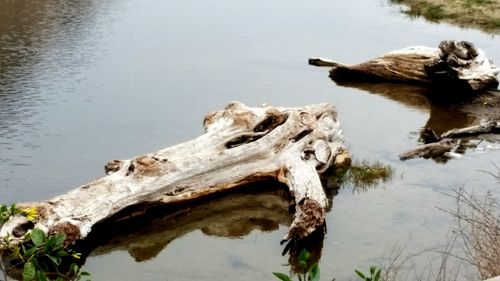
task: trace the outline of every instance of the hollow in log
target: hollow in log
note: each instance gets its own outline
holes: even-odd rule
[[[154,206],[187,202],[212,194],[221,192],[260,180],[276,180],[287,185],[295,205],[295,214],[286,239],[303,239],[325,224],[325,209],[328,203],[318,173],[324,172],[346,153],[335,107],[330,104],[319,104],[297,108],[282,108],[267,106],[252,108],[233,101],[223,110],[208,114],[204,120],[205,133],[193,140],[127,160],[114,160],[106,165],[106,176],[83,185],[63,195],[41,202],[17,204],[21,207],[35,207],[40,215],[34,226],[21,216],[11,217],[0,230],[0,237],[7,237],[13,242],[22,242],[22,235],[34,227],[49,233],[65,233],[69,242],[85,239],[95,225],[105,221],[122,210],[136,207],[142,211]]]

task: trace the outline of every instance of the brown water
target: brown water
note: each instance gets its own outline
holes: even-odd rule
[[[410,88],[392,85],[341,87],[329,81],[327,70],[307,66],[307,57],[324,56],[348,63],[357,63],[391,50],[412,45],[436,46],[443,39],[469,40],[484,49],[493,61],[500,63],[500,38],[476,31],[412,20],[399,13],[399,8],[378,0],[301,2],[297,1],[193,1],[125,0],[121,1],[1,0],[0,8],[0,203],[40,200],[62,193],[103,174],[103,164],[112,159],[124,159],[183,141],[199,135],[204,114],[222,107],[231,100],[239,100],[249,105],[265,103],[283,106],[297,106],[320,102],[331,102],[337,106],[347,144],[355,158],[379,160],[394,167],[396,175],[392,181],[365,192],[354,192],[348,187],[340,190],[327,217],[328,229],[320,265],[323,277],[344,280],[354,279],[353,269],[380,263],[394,245],[407,243],[411,249],[419,250],[443,244],[452,220],[435,207],[452,208],[454,202],[437,191],[450,191],[460,186],[500,195],[498,183],[479,170],[494,170],[492,163],[498,163],[500,154],[495,143],[482,142],[478,148],[444,164],[429,160],[399,161],[398,154],[416,145],[420,128],[430,126],[439,131],[476,122],[469,114],[431,102]],[[283,203],[275,196],[250,194],[222,199],[220,210],[205,205],[189,214],[175,214],[156,223],[160,227],[144,226],[134,234],[119,236],[94,252],[84,267],[97,280],[273,280],[272,271],[286,271],[279,241],[285,235],[289,221],[282,211]],[[258,211],[248,211],[258,207],[257,201],[268,202]],[[219,225],[213,218],[229,218]],[[249,202],[248,206],[237,208],[243,202]],[[168,227],[174,220],[176,229]]]

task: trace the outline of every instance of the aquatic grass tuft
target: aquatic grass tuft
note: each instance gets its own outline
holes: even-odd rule
[[[394,169],[390,166],[377,161],[375,162],[365,161],[354,161],[350,167],[335,170],[333,174],[330,176],[330,180],[337,186],[341,186],[349,183],[353,185],[354,189],[359,190],[365,190],[368,188],[373,187],[383,182],[391,180],[394,174]]]
[[[354,163],[351,167],[349,171],[350,176],[349,177],[350,181],[357,187],[364,188],[376,185],[382,182],[386,182],[393,177],[394,170],[392,167],[383,164],[379,162],[371,163],[364,161],[360,163]]]

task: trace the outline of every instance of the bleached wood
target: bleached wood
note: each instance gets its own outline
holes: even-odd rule
[[[497,77],[499,70],[486,56],[483,50],[477,48],[471,43],[464,41],[459,42],[451,41],[442,41],[437,48],[422,46],[416,46],[390,52],[382,56],[360,64],[350,65],[339,63],[329,59],[315,58],[308,59],[311,65],[332,67],[330,77],[336,81],[371,81],[375,80],[411,83],[431,84],[440,86],[469,91],[479,91],[498,87],[498,81]]]
[[[495,121],[484,121],[477,125],[475,125],[464,128],[453,129],[443,133],[438,137],[431,129],[429,134],[433,135],[430,139],[430,143],[426,143],[406,152],[400,154],[400,160],[407,160],[419,157],[427,158],[443,156],[446,153],[451,151],[454,147],[458,145],[461,139],[476,138],[482,135],[489,134],[496,134],[500,133],[500,124]]]
[[[83,185],[63,195],[41,202],[20,204],[20,206],[36,207],[41,215],[35,226],[47,232],[65,232],[71,240],[84,239],[96,224],[131,206],[141,206],[187,202],[211,194],[224,191],[245,184],[265,179],[275,179],[287,185],[296,203],[296,213],[287,239],[305,237],[324,223],[324,208],[328,205],[318,174],[333,164],[337,155],[346,155],[342,134],[334,106],[330,104],[319,104],[297,108],[279,108],[268,106],[257,108],[248,107],[238,102],[232,102],[223,110],[208,114],[204,121],[205,133],[193,140],[127,160],[113,160],[105,166],[108,175]],[[12,236],[13,230],[23,225],[15,216],[0,229],[0,237]],[[314,209],[311,214],[305,207]]]

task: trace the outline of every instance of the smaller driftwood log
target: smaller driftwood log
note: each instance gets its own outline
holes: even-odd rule
[[[500,133],[500,123],[493,121],[485,121],[480,124],[464,128],[450,130],[438,136],[430,129],[424,129],[421,135],[424,142],[425,143],[409,151],[403,153],[399,155],[401,160],[406,160],[420,157],[429,158],[440,157],[452,151],[452,149],[465,145],[461,142],[467,139],[476,137],[487,134],[496,134]]]
[[[418,46],[392,51],[382,56],[360,64],[348,65],[321,58],[309,58],[309,64],[317,66],[324,66],[331,67],[330,76],[335,82],[354,81],[392,81],[397,82],[426,84],[454,90],[469,91],[478,91],[496,88],[499,83],[497,77],[499,70],[486,56],[484,52],[469,42],[442,41],[437,48]]]
[[[34,225],[21,216],[11,217],[0,230],[0,238],[8,237],[13,242],[22,242],[22,235],[34,227],[39,228],[48,233],[59,232],[65,233],[69,242],[85,239],[94,226],[114,216],[121,211],[137,208],[140,213],[152,206],[182,203],[262,180],[276,180],[287,185],[294,201],[295,211],[288,235],[284,239],[301,239],[323,227],[325,222],[325,212],[328,202],[318,175],[337,162],[346,161],[346,151],[335,107],[330,104],[320,104],[296,108],[282,108],[267,106],[252,108],[233,101],[223,110],[208,114],[204,121],[205,133],[196,139],[128,160],[113,160],[105,166],[108,175],[83,185],[63,195],[41,202],[18,204],[19,207],[36,207],[40,216]]]

